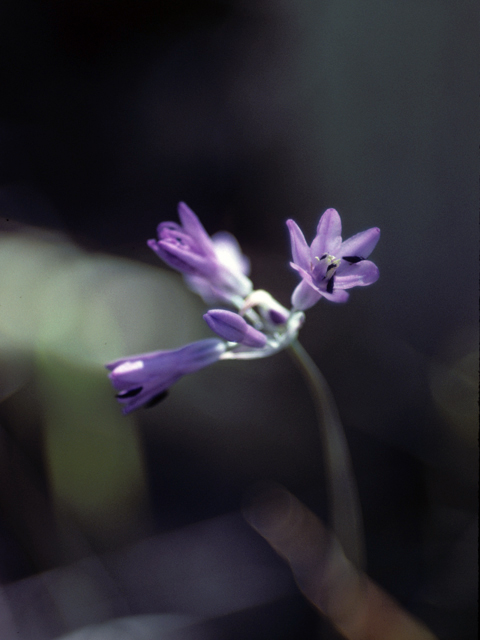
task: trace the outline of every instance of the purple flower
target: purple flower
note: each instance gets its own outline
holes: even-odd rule
[[[239,314],[227,310],[215,309],[206,313],[203,317],[210,328],[221,337],[228,341],[238,343],[248,347],[257,348],[263,348],[267,342],[267,338],[265,334],[248,324]]]
[[[184,274],[188,285],[207,302],[220,301],[231,302],[236,299],[243,298],[250,293],[253,287],[247,275],[249,271],[249,260],[242,254],[236,239],[226,232],[220,232],[210,238],[196,215],[186,204],[181,202],[178,206],[178,212],[181,223],[167,222],[160,223],[157,228],[158,240],[149,240],[148,245],[168,265]]]
[[[310,308],[322,297],[337,302],[345,302],[350,294],[345,290],[357,286],[365,286],[377,281],[380,272],[374,263],[366,259],[373,250],[380,236],[380,231],[377,227],[358,233],[342,243],[341,232],[341,219],[336,209],[329,209],[321,216],[317,229],[317,233],[310,247],[307,244],[304,235],[296,223],[292,220],[287,221],[291,239],[293,261],[290,265],[301,274],[302,280],[292,294],[292,304],[295,309],[304,310]]]
[[[109,376],[114,388],[118,391],[116,396],[119,402],[123,404],[123,413],[127,414],[143,405],[151,406],[165,397],[167,390],[185,374],[192,373],[219,360],[226,348],[226,344],[220,340],[213,338],[198,341],[184,346],[178,349],[152,352],[120,359],[104,366],[110,371]]]

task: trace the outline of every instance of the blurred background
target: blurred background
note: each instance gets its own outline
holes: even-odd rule
[[[225,229],[235,234],[251,261],[253,282],[287,306],[298,277],[289,267],[290,253],[285,221],[294,217],[311,242],[321,212],[333,206],[342,214],[344,238],[376,225],[383,236],[372,257],[382,274],[375,286],[353,290],[347,306],[321,302],[309,311],[300,339],[331,385],[346,430],[364,514],[368,575],[441,638],[477,638],[478,358],[478,123],[475,105],[477,38],[474,1],[304,0],[2,0],[0,14],[0,638],[34,640],[60,638],[241,638],[277,640],[339,637],[301,596],[286,566],[240,515],[244,497],[258,481],[279,482],[328,522],[323,462],[312,403],[301,377],[286,353],[256,362],[222,362],[180,381],[158,407],[122,416],[103,368],[105,362],[135,353],[178,346],[211,334],[202,319],[204,304],[145,246],[161,220],[176,220],[177,201],[188,202],[210,233]]]

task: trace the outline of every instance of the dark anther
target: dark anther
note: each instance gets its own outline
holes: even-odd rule
[[[284,314],[280,313],[277,311],[273,309],[269,310],[269,315],[271,322],[278,325],[285,324],[285,318]]]
[[[353,256],[343,256],[343,260],[345,260],[350,263],[353,264],[357,263],[364,260],[364,258],[363,257]]]
[[[129,398],[134,397],[140,393],[142,391],[143,387],[137,387],[139,388],[134,388],[127,391],[118,393],[115,397],[121,399]]]
[[[331,269],[335,269],[337,265],[332,263],[328,265],[326,272],[328,273]]]
[[[326,253],[322,255],[320,259],[321,260],[325,259],[326,258],[328,254]]]
[[[169,394],[169,390],[165,390],[155,396],[148,402],[143,406],[146,408],[150,408],[155,406],[165,399]]]
[[[326,289],[328,293],[332,293],[334,288],[334,276],[333,275],[327,283],[327,287]]]

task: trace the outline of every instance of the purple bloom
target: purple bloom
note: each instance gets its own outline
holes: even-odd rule
[[[215,309],[206,313],[203,317],[210,328],[221,337],[229,341],[238,343],[248,347],[257,348],[263,348],[267,342],[267,338],[265,334],[248,324],[239,314],[227,310]]]
[[[187,345],[175,350],[158,351],[120,359],[104,366],[110,371],[109,377],[114,387],[118,392],[116,396],[119,402],[124,405],[122,411],[126,414],[146,404],[151,406],[162,399],[169,388],[185,374],[192,373],[219,360],[226,348],[226,344],[220,340],[213,338],[198,341]]]
[[[189,286],[207,302],[220,301],[232,302],[236,298],[243,298],[250,293],[253,287],[247,275],[249,271],[249,260],[242,254],[236,239],[226,232],[220,232],[210,238],[195,213],[184,203],[179,203],[178,210],[181,225],[174,222],[163,222],[157,226],[158,240],[149,240],[148,245],[168,265],[184,274]]]
[[[373,250],[380,236],[380,229],[372,228],[357,234],[342,243],[341,234],[341,219],[336,209],[329,209],[321,216],[317,229],[317,233],[310,247],[307,244],[304,235],[296,223],[292,220],[287,221],[291,239],[293,261],[290,265],[301,274],[302,280],[292,294],[292,304],[295,309],[303,310],[311,308],[322,296],[334,302],[345,302],[350,294],[345,290],[357,286],[365,286],[377,281],[380,272],[374,263],[366,259]]]

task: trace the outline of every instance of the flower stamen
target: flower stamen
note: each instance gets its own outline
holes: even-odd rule
[[[333,289],[333,285],[332,283],[334,274],[342,259],[337,259],[335,256],[325,253],[321,257],[315,256],[316,263],[312,268],[314,276],[317,281],[327,280],[327,290],[330,294]]]
[[[343,260],[345,260],[351,264],[355,264],[364,260],[365,260],[365,258],[357,256],[343,256]]]

